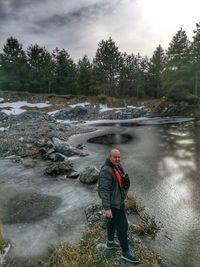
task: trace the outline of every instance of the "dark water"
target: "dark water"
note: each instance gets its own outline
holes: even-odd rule
[[[200,169],[199,165],[200,161],[200,122],[190,122],[178,124],[149,126],[129,127],[118,127],[102,128],[95,133],[85,135],[74,138],[71,142],[87,142],[87,139],[97,136],[109,135],[118,133],[118,140],[115,145],[110,142],[102,144],[96,144],[86,143],[91,152],[90,156],[84,159],[84,162],[76,161],[76,166],[87,165],[92,163],[98,166],[102,164],[108,152],[111,148],[116,147],[120,149],[122,154],[122,161],[132,180],[130,192],[137,196],[141,204],[145,206],[146,211],[150,214],[155,216],[164,226],[155,240],[144,239],[145,244],[156,252],[159,253],[169,267],[194,267],[199,266],[200,262],[200,177],[199,173]],[[123,134],[133,137],[125,142],[121,142],[119,137]]]

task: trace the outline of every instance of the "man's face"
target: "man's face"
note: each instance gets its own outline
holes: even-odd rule
[[[116,150],[114,151],[112,151],[110,155],[110,160],[114,165],[119,164],[121,160],[120,151]]]

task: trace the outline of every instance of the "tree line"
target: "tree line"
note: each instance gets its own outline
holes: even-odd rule
[[[46,48],[38,45],[31,45],[24,51],[22,46],[17,39],[12,37],[8,38],[0,54],[0,90],[26,91],[44,93],[73,94],[95,95],[100,94],[110,95],[118,97],[134,97],[141,98],[145,97],[154,98],[159,98],[164,96],[176,100],[197,100],[200,95],[200,23],[196,23],[196,28],[191,42],[189,41],[186,32],[181,28],[177,32],[165,52],[160,44],[155,50],[151,58],[146,57],[142,57],[140,53],[136,54],[132,54],[122,53],[111,38],[99,42],[94,58],[90,61],[87,55],[85,55],[75,63],[66,50],[56,48],[52,53],[48,52]]]

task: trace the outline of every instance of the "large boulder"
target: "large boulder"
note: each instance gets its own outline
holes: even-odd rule
[[[55,176],[64,175],[68,176],[72,173],[74,172],[73,166],[71,162],[70,161],[67,161],[63,162],[56,162],[49,164],[46,168],[44,172],[45,175]]]
[[[80,174],[80,178],[79,178],[82,183],[87,184],[93,184],[97,182],[98,180],[99,173],[99,169],[94,166],[89,166],[85,168]]]
[[[81,156],[85,156],[89,155],[85,152],[79,149],[68,144],[67,142],[60,139],[56,137],[53,137],[51,142],[49,139],[48,142],[45,142],[38,145],[41,146],[40,151],[44,156],[44,157],[49,159],[53,161],[63,161],[67,159],[67,157],[76,156],[76,155]]]
[[[83,152],[76,148],[70,145],[66,142],[59,139],[60,138],[53,137],[52,140],[52,144],[54,151],[62,154],[68,157],[70,157],[76,155],[82,156],[86,156],[88,155],[84,152]]]

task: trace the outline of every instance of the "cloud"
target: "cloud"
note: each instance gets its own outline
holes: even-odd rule
[[[37,44],[45,47],[50,51],[57,47],[61,49],[64,47],[75,61],[87,53],[91,59],[95,54],[98,43],[103,39],[107,39],[111,36],[121,51],[135,54],[139,52],[144,56],[151,56],[156,47],[161,44],[165,50],[169,43],[177,31],[181,26],[186,32],[190,31],[190,39],[193,33],[192,31],[195,27],[195,23],[199,21],[199,14],[200,2],[196,0],[181,2],[181,13],[180,10],[180,1],[166,0],[164,1],[156,0],[55,0],[0,0],[0,49],[5,43],[7,38],[11,36],[16,38],[23,44],[25,48],[31,44]]]
[[[111,8],[111,5],[106,2],[104,4],[100,3],[101,4],[96,3],[91,5],[80,7],[82,8],[75,9],[69,12],[61,14],[53,14],[50,16],[46,18],[40,18],[37,22],[36,20],[36,24],[42,27],[59,27],[68,26],[69,24],[80,23],[83,21],[87,21],[87,22],[95,20],[98,16],[103,15],[107,10]]]
[[[94,48],[100,40],[98,36],[101,31],[101,23],[105,20],[107,16],[111,16],[115,9],[119,7],[123,1],[121,0],[115,0],[111,1],[107,0],[71,0],[67,1],[63,0],[42,0],[0,0],[0,20],[1,28],[0,45],[4,44],[7,38],[11,36],[11,35],[18,39],[26,47],[31,44],[36,43],[47,48],[52,50],[56,47],[60,48],[64,48],[70,51],[76,59],[89,51],[92,45],[91,51],[94,51]]]
[[[147,0],[61,0],[4,0],[0,0],[0,27],[1,31],[0,40],[0,47],[2,47],[8,37],[12,36],[16,38],[24,45],[24,49],[28,46],[36,43],[41,46],[45,46],[50,52],[57,47],[61,49],[65,48],[74,60],[77,60],[86,54],[92,59],[94,56],[99,42],[103,39],[107,39],[111,36],[121,51],[135,54],[139,52],[143,55],[151,55],[159,43],[163,44],[163,36],[167,34],[167,29],[163,32],[159,27],[163,21],[157,22],[156,17],[158,11],[152,16],[154,5],[148,4]],[[169,32],[170,37],[174,36]],[[159,0],[151,0],[155,2]]]

